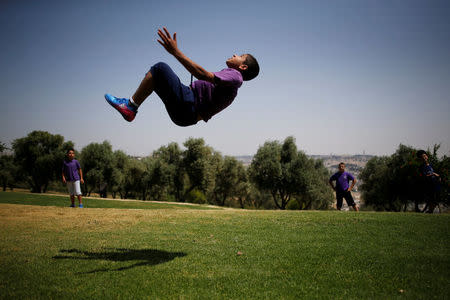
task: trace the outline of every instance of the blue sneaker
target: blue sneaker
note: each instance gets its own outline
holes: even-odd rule
[[[109,94],[105,94],[105,98],[107,102],[117,110],[122,115],[125,120],[129,122],[133,121],[137,113],[137,108],[129,103],[129,99],[125,98],[117,98]]]
[[[83,208],[83,204],[79,204],[79,208]]]

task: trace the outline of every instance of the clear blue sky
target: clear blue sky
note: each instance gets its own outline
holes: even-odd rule
[[[0,1],[0,86],[2,108],[0,112],[0,140],[8,145],[15,139],[23,137],[33,130],[45,130],[73,141],[78,150],[92,142],[110,141],[114,150],[123,150],[130,155],[147,155],[161,146],[174,141],[181,145],[188,137],[202,137],[210,146],[226,155],[255,154],[259,146],[268,140],[281,140],[290,135],[296,138],[298,148],[309,154],[356,154],[364,151],[368,154],[391,155],[401,143],[422,149],[441,142],[441,153],[449,155],[450,145],[450,1],[380,0],[207,1],[203,0],[189,1],[55,1]],[[188,72],[157,43],[157,29],[162,26],[177,32],[179,49],[209,71],[217,71],[225,67],[225,60],[234,53],[251,53],[260,61],[261,71],[259,78],[244,84],[233,104],[208,122],[186,128],[178,127],[171,122],[159,98],[154,94],[143,104],[134,122],[128,124],[104,101],[104,92],[125,98],[132,95],[149,67],[156,62],[164,61],[170,64],[186,85],[191,80]]]

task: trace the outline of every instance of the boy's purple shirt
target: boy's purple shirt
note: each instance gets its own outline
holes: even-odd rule
[[[336,181],[336,190],[340,192],[345,191],[349,188],[349,181],[353,181],[354,179],[353,175],[350,173],[343,171],[345,172],[337,172],[333,175],[330,177],[330,181]]]
[[[242,85],[243,81],[242,75],[237,69],[227,68],[217,72],[212,72],[218,80],[216,84],[201,80],[194,81],[192,84],[192,88],[196,97],[196,102],[195,102],[197,111],[204,121],[207,122],[210,118],[230,105],[237,95],[238,88]]]
[[[75,181],[80,180],[80,177],[78,171],[81,167],[79,163],[76,159],[71,160],[65,159],[63,163],[62,170],[66,179],[66,181]]]

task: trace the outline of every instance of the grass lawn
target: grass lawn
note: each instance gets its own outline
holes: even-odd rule
[[[163,202],[127,200],[120,200],[83,197],[82,200],[85,208],[108,208],[131,209],[197,209],[222,209],[222,208],[205,205],[199,205],[187,203]],[[5,192],[0,192],[0,203],[31,205],[47,206],[68,207],[70,204],[70,200],[68,195],[38,194],[27,193]],[[75,203],[78,207],[78,201],[75,197]]]
[[[88,208],[83,209],[42,205],[51,201],[63,201],[57,196],[32,195],[36,205],[20,205],[29,202],[29,194],[0,192],[0,298],[27,298],[108,299],[115,298],[138,299],[196,298],[247,299],[280,299],[317,298],[342,299],[375,299],[410,298],[415,299],[448,298],[450,294],[450,215],[430,215],[411,213],[388,213],[320,211],[262,211],[219,209],[200,209],[206,207],[168,204],[156,209],[135,209],[151,207],[153,203],[142,203],[149,207],[120,207],[121,201],[104,200],[118,209],[91,206],[91,199],[86,200]]]

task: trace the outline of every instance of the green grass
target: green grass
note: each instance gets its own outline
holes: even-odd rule
[[[108,208],[131,209],[197,209],[219,209],[221,208],[204,205],[187,204],[177,204],[174,202],[169,202],[163,203],[159,202],[132,200],[118,200],[83,197],[82,200],[85,208]],[[70,200],[68,195],[38,194],[27,193],[5,192],[0,192],[0,203],[31,205],[47,206],[68,207],[70,204]],[[78,201],[76,198],[75,203],[78,207]]]
[[[193,299],[300,299],[320,298],[331,299],[382,299],[405,298],[419,299],[446,298],[450,295],[450,260],[449,241],[450,215],[430,215],[410,213],[362,213],[327,211],[322,212],[223,210],[199,210],[184,206],[156,209],[121,209],[99,208],[75,209],[60,207],[0,204],[0,298],[129,299]],[[18,203],[27,195],[16,193]],[[5,193],[0,193],[0,202],[4,202]]]

